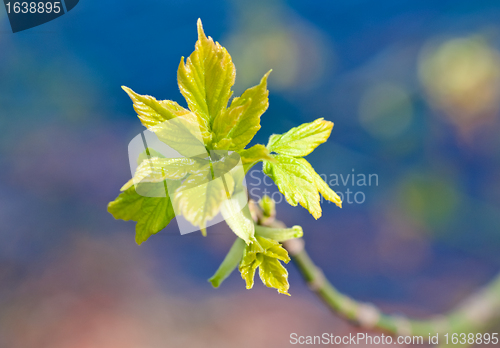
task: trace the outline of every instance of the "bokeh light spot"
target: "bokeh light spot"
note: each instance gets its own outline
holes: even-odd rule
[[[497,112],[499,107],[500,85],[500,56],[497,50],[490,46],[486,40],[478,36],[452,39],[439,44],[430,43],[425,46],[420,57],[419,70],[419,76],[433,106],[444,112],[451,122],[457,126],[461,132],[468,133],[491,120]]]
[[[409,126],[413,118],[413,111],[412,102],[409,94],[403,86],[389,83],[379,83],[367,90],[361,100],[359,108],[359,117],[361,125],[371,134],[378,138],[393,138],[403,133]]]
[[[399,200],[403,209],[409,218],[419,222],[427,227],[429,231],[433,231],[437,233],[448,226],[457,212],[460,202],[460,196],[451,181],[439,176],[423,174],[424,175],[412,175],[406,178],[401,185],[399,191]]]

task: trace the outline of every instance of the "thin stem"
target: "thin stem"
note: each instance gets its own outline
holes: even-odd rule
[[[485,287],[468,297],[456,307],[444,315],[437,315],[425,320],[410,319],[403,316],[385,314],[373,304],[360,302],[340,292],[328,281],[319,267],[315,265],[304,248],[305,244],[302,238],[288,240],[283,243],[302,276],[312,291],[316,293],[332,311],[356,325],[365,329],[376,329],[391,335],[407,335],[428,337],[428,335],[462,333],[480,333],[489,328],[495,320],[500,319],[500,274]],[[266,223],[267,226],[284,227],[283,221],[274,220]]]
[[[445,315],[441,315],[425,320],[412,320],[404,317],[384,314],[374,305],[356,301],[338,291],[325,277],[320,268],[315,265],[304,248],[304,242],[300,239],[293,239],[284,243],[302,276],[312,290],[336,313],[361,327],[369,329],[377,329],[395,335],[421,335],[426,336],[430,334],[443,333],[482,332],[492,321],[500,316],[500,274],[490,284],[465,300],[455,309]]]

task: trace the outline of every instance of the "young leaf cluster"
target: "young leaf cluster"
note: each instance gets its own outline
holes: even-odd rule
[[[247,147],[261,126],[260,119],[269,106],[267,81],[270,71],[265,74],[257,85],[246,90],[242,95],[231,100],[236,71],[230,55],[226,49],[205,34],[200,19],[198,25],[198,37],[194,51],[187,59],[181,58],[177,75],[179,88],[187,103],[187,109],[172,100],[158,100],[151,96],[139,94],[127,87],[122,87],[130,97],[137,115],[144,126],[157,135],[159,139],[178,151],[185,158],[166,158],[149,147],[138,159],[138,166],[133,178],[122,187],[120,195],[108,205],[108,211],[117,219],[136,221],[136,242],[140,244],[166,227],[176,215],[181,215],[205,233],[206,224],[220,212],[237,238],[223,262],[210,281],[216,288],[237,267],[248,288],[252,288],[257,270],[262,283],[288,295],[288,274],[283,264],[289,261],[288,253],[279,242],[302,236],[302,229],[298,226],[288,229],[257,226],[248,207],[237,200],[226,200],[243,192],[242,176],[232,169],[240,159],[245,173],[258,162],[263,162],[264,173],[272,179],[290,204],[303,206],[316,218],[321,217],[320,195],[341,207],[341,200],[314,170],[305,157],[330,137],[333,123],[320,119],[294,128],[283,134],[271,136],[267,145],[258,144]],[[274,202],[266,196],[261,202],[264,217],[271,219],[274,215]]]

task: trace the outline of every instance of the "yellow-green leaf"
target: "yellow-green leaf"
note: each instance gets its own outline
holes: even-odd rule
[[[138,155],[137,164],[139,167],[143,161],[147,159],[154,158],[152,157],[164,158],[164,156],[159,152],[149,147],[148,147]]]
[[[206,222],[214,218],[220,211],[221,204],[233,194],[235,184],[231,175],[227,174],[217,178],[212,178],[211,166],[208,166],[192,173],[174,192],[173,197],[174,209],[177,215],[181,215],[192,224],[199,227],[204,230],[206,226]]]
[[[185,63],[182,57],[178,70],[178,82],[180,90],[186,100],[191,111],[200,116],[207,128],[211,128],[212,121],[221,113],[226,109],[230,97],[232,93],[231,90],[235,80],[235,68],[230,55],[225,48],[211,38],[206,36],[203,30],[201,20],[198,20],[198,39],[195,46],[195,51],[187,58]]]
[[[134,187],[131,187],[123,192],[113,201],[108,204],[108,211],[117,219],[137,221],[136,230],[136,242],[140,244],[148,239],[152,235],[160,231],[168,225],[175,216],[175,214],[169,197],[147,197],[139,195],[136,191]]]
[[[309,172],[313,179],[315,185],[318,190],[325,199],[334,203],[341,208],[342,206],[342,201],[336,192],[332,190],[329,186],[313,168],[310,163],[305,160],[305,165],[309,167]]]
[[[248,172],[249,169],[257,163],[264,160],[275,162],[275,159],[270,154],[268,149],[264,145],[258,144],[246,149],[238,151],[239,155],[240,155],[245,172]]]
[[[263,283],[269,287],[276,288],[280,293],[288,295],[289,284],[288,283],[288,273],[285,268],[281,265],[280,260],[288,263],[290,260],[288,253],[279,243],[271,239],[265,238],[260,236],[256,236],[256,240],[251,244],[246,246],[239,268],[243,279],[245,280],[247,289],[253,288],[256,269],[259,268],[259,275]]]
[[[242,192],[228,199],[224,200],[221,205],[221,212],[224,219],[233,232],[240,238],[244,240],[246,244],[250,244],[254,239],[255,227],[254,222],[251,216],[248,205],[246,201],[246,195]]]
[[[263,256],[263,259],[259,266],[259,275],[263,283],[268,287],[277,289],[279,293],[284,294],[290,296],[288,292],[289,288],[288,277],[288,273],[286,269],[278,260],[278,259],[266,256]]]
[[[171,220],[175,217],[175,213],[173,209],[171,201],[167,194],[167,197],[156,198],[146,197],[141,208],[141,216],[136,225],[136,242],[140,244],[148,239],[151,235],[160,231],[168,225]]]
[[[328,186],[304,158],[298,158],[282,155],[276,155],[275,158],[277,162],[273,163],[266,161],[264,163],[264,173],[270,177],[276,184],[281,193],[284,195],[288,203],[294,206],[299,204],[305,208],[317,219],[321,216],[322,212],[320,201],[319,191],[327,199],[341,206],[341,199]]]
[[[287,263],[290,261],[290,257],[288,256],[288,252],[283,248],[281,244],[276,241],[272,239],[261,236],[257,236],[256,239],[259,243],[261,248],[265,250],[262,253],[266,256],[278,259]]]
[[[333,125],[334,124],[321,118],[309,123],[303,124],[297,127],[292,128],[286,133],[278,135],[272,135],[270,138],[267,146],[270,151],[289,156],[296,157],[302,157],[309,154],[318,146],[326,141],[330,135]]]
[[[256,270],[262,261],[263,255],[258,252],[263,252],[263,250],[258,242],[253,242],[252,244],[248,245],[245,249],[239,266],[239,270],[243,279],[245,280],[247,289],[251,289],[254,284],[254,278]]]
[[[246,90],[241,97],[237,97],[233,99],[229,108],[214,119],[213,126],[214,139],[213,140],[215,148],[226,148],[230,150],[241,150],[251,141],[260,128],[260,117],[267,109],[269,104],[268,100],[267,79],[270,71],[264,75],[259,84]]]
[[[148,129],[170,119],[190,113],[190,111],[182,107],[174,101],[167,100],[159,101],[151,96],[138,94],[128,87],[122,86],[122,88],[129,96],[133,102],[133,105],[136,112],[143,125]]]
[[[143,160],[137,168],[133,178],[126,183],[120,190],[124,191],[135,184],[150,182],[148,183],[158,183],[163,181],[166,179],[178,180],[183,178],[190,172],[196,170],[201,166],[200,162],[193,159],[185,158],[165,158],[152,157],[152,158]]]
[[[120,219],[126,221],[138,221],[141,216],[141,210],[142,204],[146,197],[137,194],[134,187],[130,187],[130,188],[123,192],[113,201],[108,204],[108,212],[112,214],[115,219]]]
[[[193,113],[189,113],[182,116],[163,122],[149,129],[154,132],[158,139],[172,148],[185,157],[194,157],[198,156],[207,157],[208,155],[205,144],[209,142],[212,134],[205,129],[201,128],[197,119]]]
[[[270,177],[276,184],[280,192],[284,195],[287,202],[293,206],[299,204],[305,208],[317,219],[321,216],[320,196],[313,178],[310,173],[309,166],[305,165],[306,160],[302,158],[297,158],[281,155],[276,155],[275,158],[277,162],[273,163],[265,161],[263,168],[264,173]]]

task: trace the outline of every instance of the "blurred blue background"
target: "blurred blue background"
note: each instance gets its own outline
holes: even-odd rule
[[[277,206],[279,218],[290,225],[303,225],[308,252],[340,290],[360,300],[373,302],[388,311],[421,317],[445,311],[492,278],[500,270],[500,136],[499,108],[500,104],[500,4],[496,1],[265,1],[82,1],[67,15],[35,28],[12,35],[4,9],[0,10],[0,347],[93,347],[288,347],[290,334],[348,333],[357,330],[334,316],[310,293],[291,263],[289,267],[292,298],[287,298],[259,283],[249,292],[236,272],[216,291],[208,282],[235,238],[222,223],[210,228],[206,239],[198,233],[180,236],[175,222],[139,247],[134,242],[134,223],[114,220],[105,208],[130,177],[127,143],[143,129],[121,84],[141,93],[185,103],[177,87],[176,72],[181,56],[188,56],[195,48],[197,19],[201,17],[206,32],[229,50],[237,69],[235,95],[256,84],[267,70],[274,69],[270,77],[270,107],[262,118],[262,128],[252,143],[267,143],[268,136],[321,117],[336,123],[330,140],[307,158],[339,193],[353,192],[342,210],[326,202],[321,220],[315,221],[305,209],[281,203]],[[254,173],[247,182],[255,199],[266,189],[276,192]],[[370,186],[358,186],[359,175],[377,175]]]

